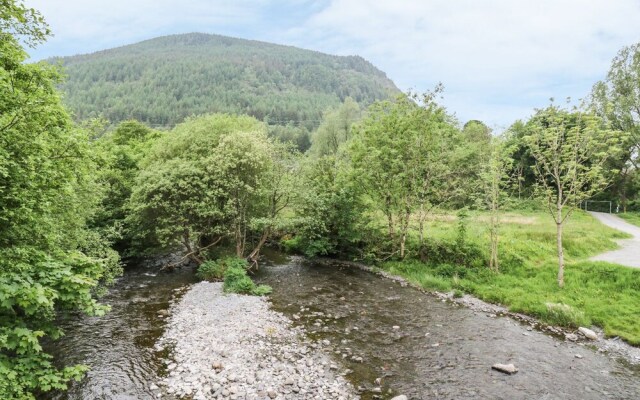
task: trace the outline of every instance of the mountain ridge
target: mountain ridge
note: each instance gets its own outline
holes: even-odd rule
[[[336,107],[349,96],[364,107],[376,100],[388,98],[400,91],[385,73],[359,55],[338,56],[287,45],[197,32],[162,36],[127,45],[80,55],[49,58],[49,63],[62,63],[68,78],[61,88],[65,94],[65,101],[79,120],[103,115],[113,123],[132,118],[153,125],[172,126],[189,116],[214,112],[244,113],[271,123],[292,124],[312,131],[327,109]]]

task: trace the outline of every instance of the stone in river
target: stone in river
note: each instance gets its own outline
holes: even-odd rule
[[[492,366],[492,369],[505,373],[510,375],[518,372],[518,369],[512,364],[501,364],[497,363]]]

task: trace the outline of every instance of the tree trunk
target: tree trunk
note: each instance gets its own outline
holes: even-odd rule
[[[424,203],[421,202],[420,206],[419,223],[419,242],[420,246],[422,246],[424,242],[424,224],[425,220]]]
[[[258,258],[261,248],[266,242],[270,234],[270,229],[268,228],[264,230],[262,235],[257,245],[247,258],[252,262],[252,265],[256,265],[256,270],[258,265],[257,262]]]
[[[400,249],[400,256],[403,260],[405,255],[406,241],[411,213],[409,207],[406,207],[404,215],[401,219],[401,223],[400,230],[401,228]]]
[[[557,279],[559,287],[564,287],[564,255],[562,241],[562,230],[563,226],[561,216],[561,211],[557,211],[560,216],[559,222],[557,222],[557,246],[559,266],[558,275]]]
[[[492,209],[490,238],[491,246],[490,269],[494,271],[498,271],[499,267],[498,258],[498,242],[499,238],[498,233],[498,222],[497,209]]]

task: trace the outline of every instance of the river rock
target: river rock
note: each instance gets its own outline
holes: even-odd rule
[[[587,328],[583,327],[579,327],[579,331],[582,335],[591,340],[597,340],[598,338],[597,334],[593,331]]]
[[[570,341],[574,341],[574,342],[578,340],[578,336],[577,335],[572,333],[567,333],[569,334],[565,334],[565,338]]]
[[[166,363],[171,373],[162,380],[167,384],[163,394],[172,394],[180,398],[191,396],[194,400],[211,399],[281,399],[310,400],[318,398],[345,399],[358,399],[356,391],[343,376],[344,370],[333,363],[325,352],[331,347],[328,341],[319,346],[305,336],[303,328],[294,327],[292,321],[280,313],[273,311],[265,298],[223,293],[221,283],[201,282],[191,287],[179,301],[172,306],[165,333],[158,344],[172,349],[172,361]]]
[[[503,364],[497,363],[492,366],[492,369],[511,375],[517,373],[518,369],[513,365],[515,364]]]
[[[405,395],[398,395],[400,396],[396,396],[391,399],[392,400],[408,400],[407,396]]]

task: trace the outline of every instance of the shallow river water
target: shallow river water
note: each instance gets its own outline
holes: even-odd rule
[[[356,387],[362,387],[364,400],[376,396],[376,379],[380,378],[383,399],[402,393],[414,399],[640,399],[640,371],[587,347],[562,341],[537,331],[528,331],[527,326],[505,317],[494,317],[442,301],[437,298],[357,269],[320,265],[295,257],[284,257],[273,253],[255,277],[258,281],[272,285],[274,289],[271,299],[274,307],[305,327],[312,338],[329,340],[336,361],[350,371],[347,376]],[[81,362],[93,368],[81,384],[74,385],[66,399],[151,399],[153,394],[147,388],[160,368],[160,357],[151,348],[162,332],[163,321],[156,317],[158,309],[166,308],[175,289],[193,281],[192,272],[187,269],[172,273],[155,273],[151,267],[140,267],[127,272],[104,301],[113,306],[108,317],[79,319],[66,324],[67,337],[55,346],[55,353],[68,363]],[[520,371],[511,376],[490,370],[493,363],[514,363]]]

